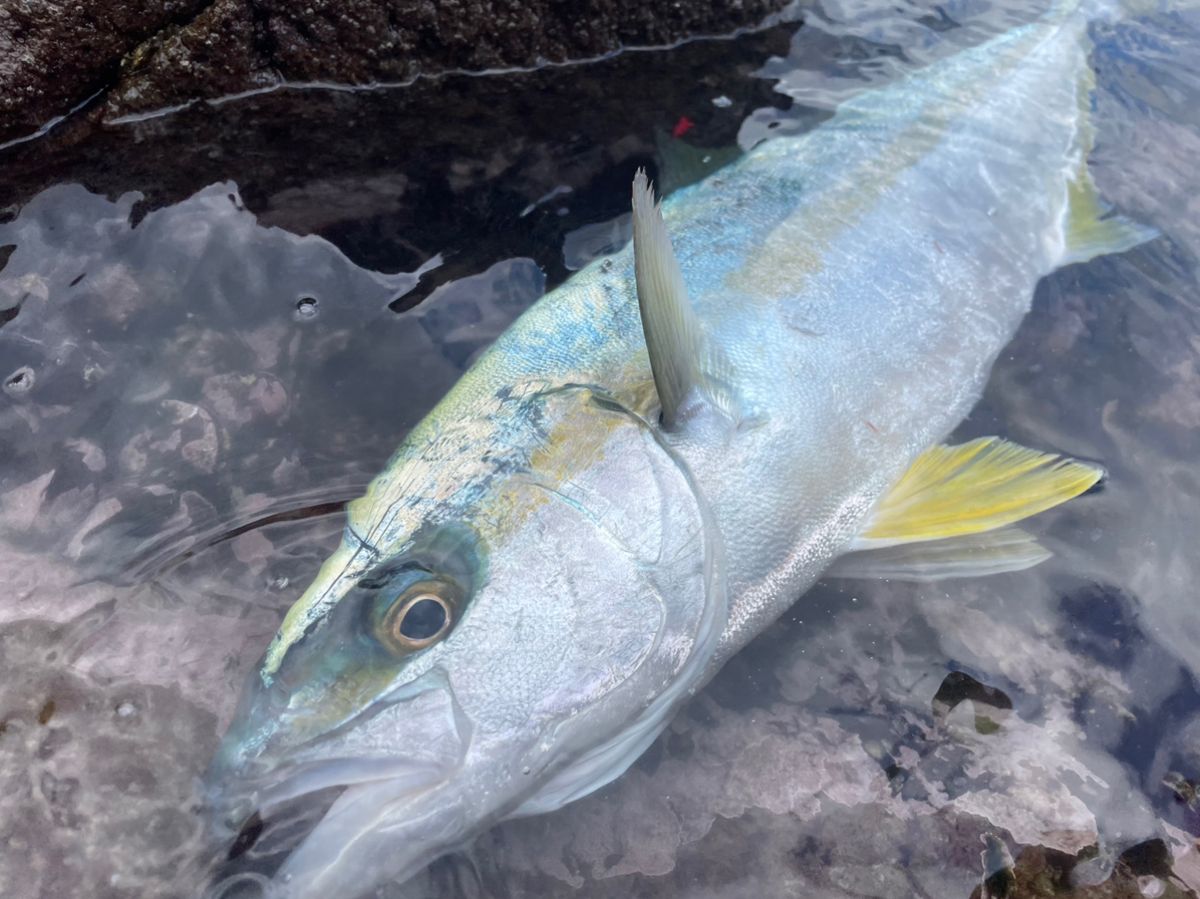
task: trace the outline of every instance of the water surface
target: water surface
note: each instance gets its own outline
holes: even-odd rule
[[[12,898],[198,896],[214,876],[270,871],[302,822],[270,821],[216,873],[196,786],[245,679],[283,614],[339,538],[342,503],[358,494],[404,434],[513,317],[581,265],[627,239],[627,189],[634,169],[645,164],[668,186],[686,184],[764,138],[814,128],[843,97],[936,59],[1031,14],[1024,6],[980,2],[951,5],[830,3],[796,23],[741,37],[524,74],[450,78],[367,92],[291,90],[108,127],[69,122],[43,140],[5,150],[0,275],[0,606],[0,895]],[[1103,463],[1109,474],[1103,489],[1032,523],[1055,559],[1029,572],[931,585],[824,581],[732,662],[619,781],[556,814],[505,824],[386,897],[770,897],[1177,896],[1199,890],[1200,668],[1200,468],[1200,17],[1148,14],[1095,28],[1097,178],[1105,197],[1164,236],[1132,253],[1062,270],[1041,283],[1032,311],[958,438],[994,434]]]

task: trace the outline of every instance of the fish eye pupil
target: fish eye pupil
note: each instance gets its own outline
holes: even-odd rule
[[[430,646],[445,637],[453,626],[461,598],[457,585],[448,581],[433,578],[409,584],[398,592],[384,590],[369,594],[371,618],[369,624],[375,641],[392,654],[401,657]]]
[[[410,604],[403,614],[398,624],[399,635],[408,641],[417,642],[427,641],[438,635],[446,625],[448,616],[446,606],[441,600],[431,597],[422,597]]]

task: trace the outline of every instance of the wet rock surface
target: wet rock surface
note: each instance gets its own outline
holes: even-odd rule
[[[140,0],[106,3],[74,3],[51,0],[24,0],[4,4],[0,11],[0,142],[33,132],[53,118],[62,115],[115,81],[123,58],[160,29],[187,20],[204,7],[206,0]]]
[[[783,4],[778,0],[733,0],[717,3],[691,1],[660,4],[614,0],[516,2],[512,0],[316,0],[296,4],[279,0],[151,0],[90,3],[24,0],[0,8],[0,142],[23,136],[87,100],[94,106],[93,117],[101,121],[288,82],[365,83],[407,81],[419,75],[531,66],[591,58],[627,47],[664,45],[697,35],[720,34],[759,23]]]
[[[498,259],[531,255],[555,282],[568,273],[559,247],[566,234],[627,213],[625,182],[639,164],[661,175],[660,148],[679,142],[701,149],[736,146],[743,121],[754,110],[770,110],[787,102],[766,80],[749,77],[770,55],[786,53],[793,26],[778,26],[733,40],[695,41],[672,50],[623,54],[600,63],[486,77],[454,76],[377,91],[284,90],[219,106],[199,105],[167,117],[100,128],[85,120],[68,122],[43,139],[0,150],[0,215],[13,215],[39,193],[61,182],[76,183],[112,199],[131,193],[137,216],[167,204],[183,201],[216,182],[233,181],[244,204],[262,224],[331,239],[357,263],[376,269],[413,271],[441,252],[445,264],[396,310],[409,307],[449,276],[477,273]],[[683,166],[692,181],[717,166],[706,152]],[[678,141],[671,134],[681,121],[691,125]],[[573,251],[574,268],[588,257]]]

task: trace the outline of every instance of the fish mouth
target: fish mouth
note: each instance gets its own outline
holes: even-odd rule
[[[463,791],[455,788],[454,779],[434,775],[422,765],[392,777],[367,777],[380,772],[361,768],[349,771],[336,761],[327,770],[302,772],[285,784],[259,808],[275,810],[268,816],[257,811],[244,823],[225,861],[212,875],[204,899],[357,899],[384,883],[406,880],[467,835],[472,823]],[[301,785],[328,784],[313,792],[296,793]],[[295,795],[289,800],[282,799],[284,787]]]
[[[207,895],[223,899],[234,882],[236,896],[255,895],[252,885],[238,886],[232,878],[257,877],[282,861],[282,866],[261,897],[354,897],[362,890],[362,863],[345,864],[344,856],[356,857],[355,845],[374,841],[373,828],[408,831],[402,854],[390,848],[387,870],[417,871],[440,849],[438,832],[452,833],[463,823],[457,820],[441,828],[428,825],[427,819],[447,820],[446,811],[457,803],[451,794],[474,730],[443,677],[435,674],[408,685],[339,727],[314,738],[291,742],[285,718],[267,727],[247,725],[233,727],[206,777],[215,839],[227,850],[214,880],[226,874]],[[444,797],[430,806],[427,797],[440,794]]]
[[[385,781],[365,782],[346,787],[307,836],[290,853],[272,879],[267,895],[272,899],[323,899],[334,896],[348,899],[369,893],[383,883],[405,881],[428,865],[430,861],[464,838],[473,825],[462,794],[448,782],[419,788],[401,778]]]
[[[388,850],[387,870],[407,877],[428,863],[427,851],[458,833],[463,816],[445,814],[453,805],[428,799],[446,790],[448,772],[436,765],[385,760],[335,759],[304,766],[262,793],[236,831],[223,863],[214,872],[204,899],[314,899],[331,896],[354,897],[363,884],[364,865],[377,855],[375,830],[381,830],[381,848]],[[409,835],[401,844],[405,858],[398,858],[394,834],[401,829]],[[346,864],[345,855],[364,860]],[[373,847],[363,853],[363,842]],[[265,874],[275,867],[274,877]]]
[[[357,788],[386,791],[393,796],[416,796],[444,782],[449,773],[443,765],[420,760],[343,758],[296,764],[288,774],[260,775],[257,785],[245,780],[236,794],[224,789],[210,807],[213,813],[210,822],[217,850],[224,860],[219,866],[251,864],[257,866],[260,859],[279,858],[295,849],[304,837],[316,827],[340,795]],[[221,896],[222,892],[217,890],[210,895]]]
[[[421,791],[444,779],[445,767],[430,761],[402,759],[335,758],[300,764],[280,779],[278,774],[272,777],[263,776],[257,789],[251,785],[247,798],[254,797],[251,801],[242,800],[243,806],[252,804],[259,815],[267,814],[280,806],[332,788],[348,788],[363,784],[395,783],[406,784],[414,791]]]
[[[447,793],[453,774],[443,765],[421,760],[334,758],[299,765],[280,778],[244,794],[240,805],[229,809],[220,825],[223,860],[211,872],[206,898],[303,899],[333,896],[353,898],[362,884],[363,861],[347,865],[343,857],[364,855],[357,848],[365,842],[374,846],[377,829],[384,834],[380,847],[365,854],[368,860],[380,851],[387,851],[388,872],[397,871],[404,877],[417,872],[441,846],[443,837],[453,840],[463,823],[462,816],[445,814],[453,806],[444,799],[430,802],[429,797]],[[398,851],[393,838],[398,829],[408,834]]]

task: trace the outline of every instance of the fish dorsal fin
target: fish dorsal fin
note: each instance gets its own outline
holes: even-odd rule
[[[1053,454],[1036,451],[992,436],[956,446],[937,445],[923,452],[875,508],[863,534],[849,547],[853,551],[911,542],[935,540],[985,532],[1009,525],[1066,501],[1086,491],[1104,476],[1101,468]]]
[[[663,423],[668,428],[675,427],[687,393],[703,384],[704,377],[700,363],[705,353],[703,332],[688,299],[681,271],[673,250],[659,204],[655,202],[653,190],[643,169],[634,178],[632,194],[634,256],[636,285],[641,319],[655,384],[662,408]]]

